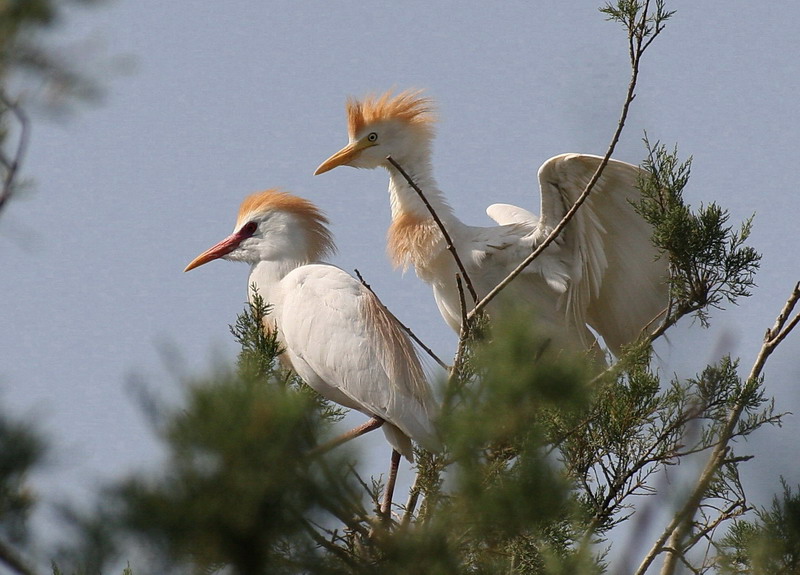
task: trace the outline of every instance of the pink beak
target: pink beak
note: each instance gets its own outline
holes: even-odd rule
[[[232,234],[209,249],[199,255],[186,266],[184,273],[211,261],[223,257],[237,248],[243,240],[250,236],[250,234],[245,233],[241,230]]]

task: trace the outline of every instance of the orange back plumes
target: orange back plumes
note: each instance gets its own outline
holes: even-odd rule
[[[379,96],[370,95],[361,100],[349,98],[346,105],[348,118],[348,129],[350,137],[354,138],[364,127],[376,121],[390,119],[398,119],[432,132],[432,125],[435,120],[434,108],[431,100],[422,96],[422,92],[418,90],[408,90],[394,95],[389,91]]]

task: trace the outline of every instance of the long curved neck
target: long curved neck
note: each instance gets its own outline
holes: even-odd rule
[[[418,155],[396,160],[405,172],[423,193],[428,202],[442,221],[446,223],[455,220],[452,209],[439,188],[433,175],[429,157],[430,152],[424,151]],[[387,168],[390,178],[389,189],[392,219],[396,220],[403,216],[421,220],[427,219],[432,216],[417,192],[408,182],[406,178],[391,164],[387,164]]]
[[[416,269],[419,276],[428,281],[429,276],[426,271],[445,249],[445,243],[439,228],[426,205],[402,173],[391,164],[386,164],[390,177],[389,189],[392,217],[392,224],[388,232],[388,241],[387,250],[392,261],[396,267],[406,267],[411,263]],[[422,150],[416,157],[406,158],[397,162],[421,191],[450,235],[463,225],[455,216],[433,177],[429,152]]]

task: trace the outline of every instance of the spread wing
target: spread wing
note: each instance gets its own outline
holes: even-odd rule
[[[618,354],[622,345],[632,341],[665,310],[668,299],[668,270],[666,260],[657,258],[658,254],[651,241],[652,228],[636,213],[631,204],[641,198],[637,185],[639,168],[620,161],[610,160],[588,198],[555,242],[556,249],[549,248],[533,264],[533,269],[543,275],[550,286],[564,293],[564,310],[568,320],[578,325],[589,324],[603,337],[611,350]],[[505,204],[494,204],[486,212],[503,227],[511,225],[526,226],[531,232],[519,243],[529,240],[528,250],[545,239],[578,198],[603,159],[597,156],[576,154],[563,154],[550,159],[543,164],[538,173],[541,195],[541,215],[537,216],[521,208]]]
[[[324,264],[313,264],[294,269],[281,282],[282,301],[276,320],[290,360],[299,376],[326,397],[367,414],[378,416],[427,448],[436,450],[438,443],[432,422],[436,407],[421,365],[411,342],[395,322],[385,311],[375,296],[350,275],[335,266]],[[387,437],[396,449],[408,457],[410,453],[410,444],[396,445],[390,428],[386,428]]]
[[[666,309],[668,298],[668,267],[665,259],[658,259],[658,253],[651,241],[652,229],[630,205],[641,198],[637,185],[639,167],[611,159],[588,198],[562,233],[563,245],[570,262],[570,282],[566,297],[566,311],[577,322],[587,322],[602,335],[613,352],[618,353],[621,345],[632,341]],[[541,193],[541,212],[537,234],[541,239],[553,229],[582,192],[603,159],[597,156],[574,154],[565,154],[551,158],[542,165],[538,174]]]

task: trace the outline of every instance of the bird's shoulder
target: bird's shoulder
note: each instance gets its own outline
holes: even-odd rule
[[[360,281],[342,269],[334,265],[325,263],[315,263],[298,267],[286,275],[281,282],[281,312],[284,331],[300,328],[304,330],[318,328],[342,338],[371,338],[376,329],[376,324],[384,324],[391,323],[388,313],[378,300],[377,296]]]
[[[331,292],[349,296],[360,296],[367,290],[358,280],[342,269],[332,264],[324,263],[313,263],[297,267],[284,276],[281,283],[285,292],[295,293],[302,292],[317,295],[321,293]]]

